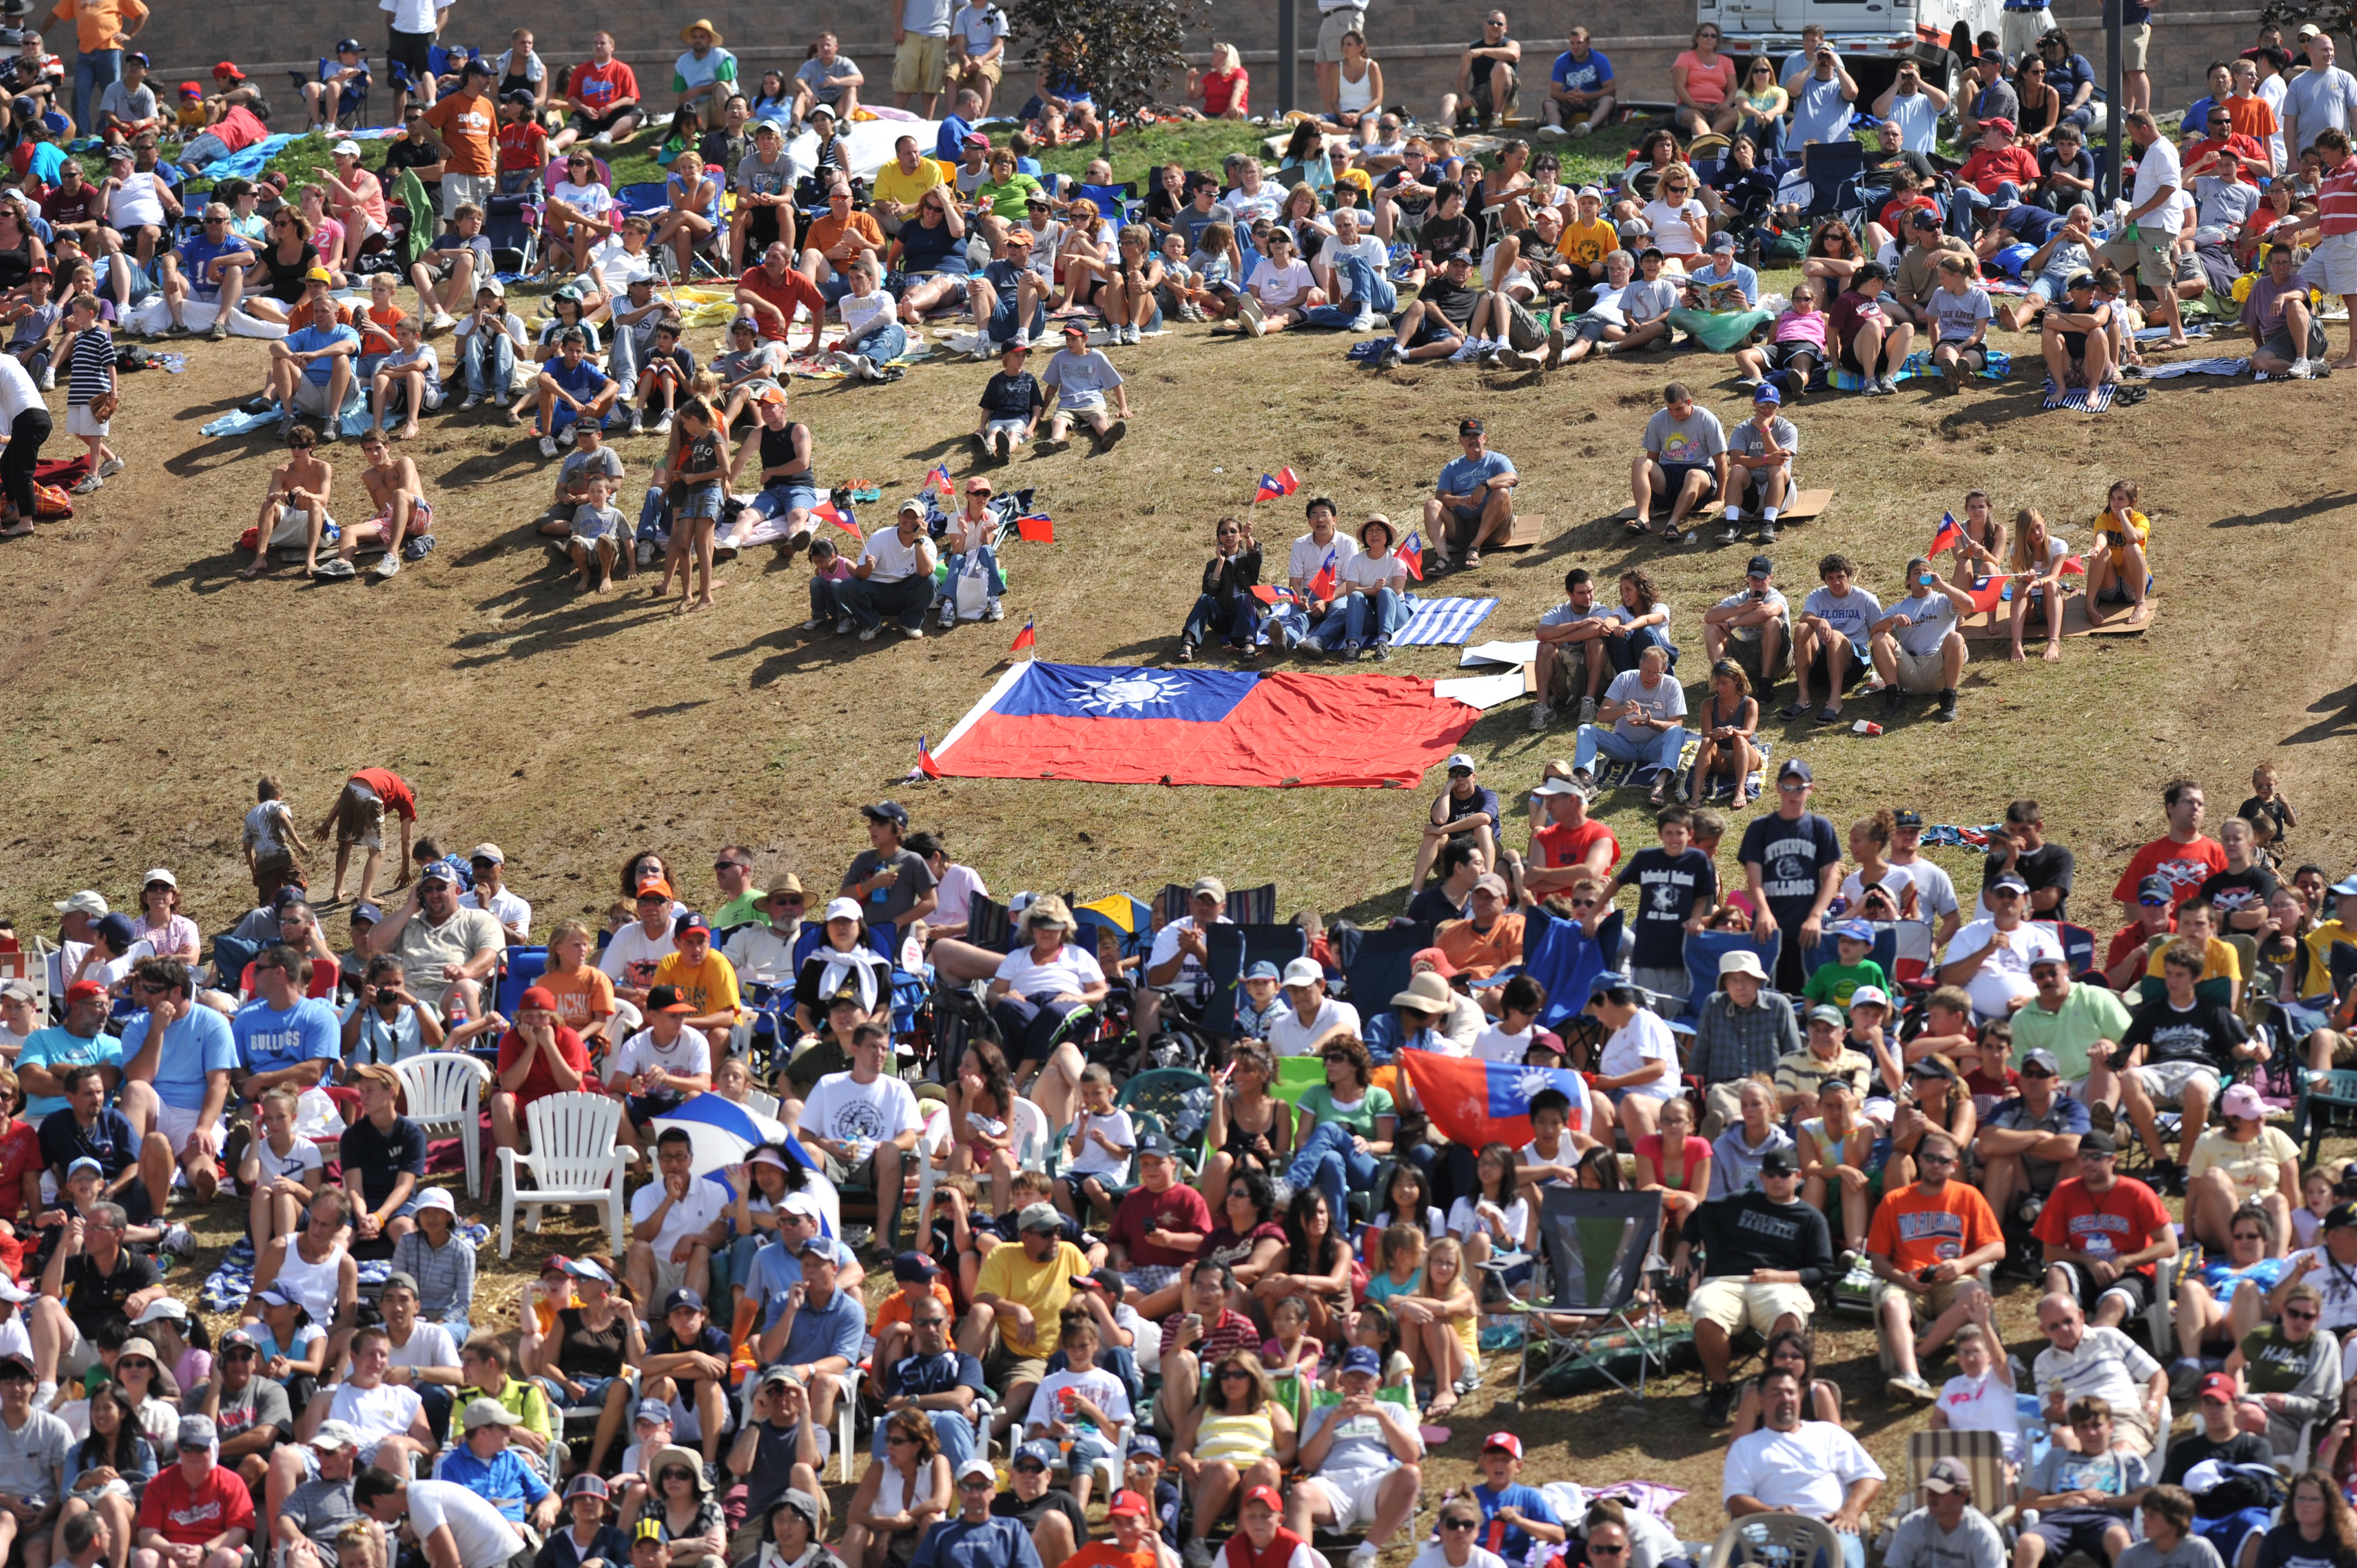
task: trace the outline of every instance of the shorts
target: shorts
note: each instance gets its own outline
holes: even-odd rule
[[[2301,281],[2330,295],[2344,296],[2357,295],[2357,232],[2329,235],[2320,240],[2297,274]]]
[[[709,484],[691,487],[684,500],[680,503],[675,515],[683,520],[698,519],[717,520],[726,499],[726,485],[716,481]]]
[[[1821,365],[1826,356],[1823,346],[1804,339],[1794,339],[1779,342],[1771,342],[1762,347],[1767,367],[1772,370],[1785,370],[1796,359],[1804,355],[1810,358],[1813,364]]]
[[[770,244],[778,242],[782,237],[778,220],[780,209],[777,206],[745,206],[740,209],[744,221],[744,233],[748,243],[758,243],[765,248]]]
[[[1019,419],[997,419],[985,422],[983,433],[986,440],[1005,433],[1015,443],[1018,445],[1029,438],[1029,428],[1027,421]]]
[[[1331,1529],[1344,1532],[1372,1522],[1376,1514],[1376,1501],[1379,1489],[1391,1472],[1389,1468],[1305,1477],[1299,1484],[1318,1488],[1335,1517]]]
[[[1748,1326],[1764,1337],[1781,1317],[1790,1316],[1805,1326],[1810,1320],[1814,1300],[1805,1288],[1796,1283],[1752,1283],[1734,1276],[1706,1280],[1690,1296],[1689,1316],[1696,1325],[1710,1321],[1730,1335]]]
[[[683,1101],[682,1097],[668,1095],[630,1095],[625,1097],[626,1115],[634,1125],[646,1128],[654,1118],[672,1115]]]
[[[1316,62],[1322,64],[1334,64],[1342,61],[1342,37],[1346,32],[1356,31],[1364,36],[1366,14],[1362,6],[1344,6],[1325,13],[1321,16],[1316,48]]]
[[[336,834],[339,844],[354,843],[367,850],[381,850],[384,811],[383,802],[371,789],[356,781],[348,781],[337,805]]]
[[[431,504],[420,499],[413,503],[409,532],[413,536],[430,533],[433,516]],[[393,508],[387,507],[370,521],[381,527],[389,529],[393,521]]]
[[[1469,97],[1471,104],[1481,114],[1512,117],[1518,99],[1519,82],[1518,72],[1512,66],[1508,66],[1505,102],[1502,105],[1492,102],[1492,70],[1480,70],[1473,73]]]
[[[1911,1322],[1919,1328],[1928,1326],[1953,1305],[1960,1291],[1966,1285],[1977,1285],[1977,1282],[1968,1276],[1934,1286],[1929,1294],[1921,1295],[1899,1291],[1899,1286],[1888,1281],[1878,1280],[1872,1291],[1871,1303],[1878,1313],[1884,1301],[1894,1293],[1904,1295],[1909,1302]]]
[[[1937,694],[1945,689],[1944,651],[1940,647],[1925,654],[1911,653],[1901,646],[1893,650],[1897,688],[1902,692],[1921,695]]]
[[[1008,1348],[1002,1335],[995,1334],[991,1347],[983,1359],[985,1379],[989,1387],[1003,1393],[1015,1385],[1027,1382],[1036,1385],[1047,1377],[1047,1361],[1045,1357],[1020,1355]]]
[[[2174,280],[2176,273],[2172,245],[2165,242],[2155,244],[2153,235],[2139,228],[2137,236],[2132,240],[2123,235],[2096,247],[2097,258],[2118,268],[2124,274],[2134,268],[2147,286],[2158,286],[2160,280]]]
[[[307,511],[296,510],[283,503],[278,507],[266,544],[269,549],[304,547],[307,541],[308,527]],[[338,527],[331,516],[323,519],[323,539],[327,537],[327,531]],[[371,839],[365,847],[376,848],[381,846]]]
[[[1715,465],[1700,465],[1663,463],[1657,460],[1655,466],[1659,467],[1663,477],[1661,499],[1664,501],[1674,500],[1682,491],[1689,476],[1699,475],[1706,480],[1696,504],[1706,502],[1717,496],[1718,489]]]
[[[1125,1283],[1141,1294],[1148,1295],[1177,1283],[1180,1271],[1175,1267],[1155,1265],[1133,1264],[1123,1276]],[[1085,1176],[1072,1179],[1086,1179]]]
[[[2307,358],[2312,360],[2323,357],[2329,353],[2329,341],[2322,324],[2310,313],[2305,349],[2295,349],[2288,326],[2281,327],[2266,340],[2263,351],[2287,360]],[[70,420],[74,411],[70,410],[69,432],[76,434]]]
[[[807,512],[817,505],[820,498],[814,489],[806,484],[779,482],[760,491],[750,504],[751,510],[765,518],[781,517],[798,510]]]
[[[292,401],[293,411],[301,413],[308,413],[323,418],[336,417],[339,410],[333,399],[331,386],[314,381],[307,375],[298,378],[295,383]]]
[[[2136,1080],[2145,1092],[2158,1103],[2179,1104],[2188,1087],[2198,1080],[2204,1086],[2211,1103],[2214,1105],[2222,1088],[2220,1076],[2215,1069],[2199,1062],[2179,1060],[2144,1065],[2135,1069]]]
[[[949,38],[910,33],[897,48],[893,73],[893,91],[907,94],[931,94],[941,91],[945,82],[949,51]]]
[[[673,1262],[666,1256],[658,1254],[653,1262],[654,1296],[658,1299],[667,1298],[673,1291],[685,1287],[689,1263]]]
[[[875,1184],[875,1156],[872,1152],[856,1165],[848,1165],[831,1153],[821,1150],[819,1157],[823,1173],[838,1187],[847,1184],[873,1188]]]
[[[1842,670],[1842,685],[1844,690],[1860,681],[1872,667],[1868,652],[1855,643],[1837,637],[1828,640],[1840,642],[1848,651]],[[1830,682],[1829,662],[1825,645],[1821,643],[1811,659],[1810,672],[1817,681]]]
[[[2123,26],[2122,71],[2146,71],[2152,29],[2148,22]]]
[[[1466,329],[1463,326],[1451,322],[1433,312],[1422,315],[1417,328],[1407,347],[1412,349],[1448,339],[1462,338]],[[1601,336],[1601,323],[1598,323],[1596,336]]]
[[[387,58],[389,65],[404,68],[410,81],[423,81],[430,73],[430,49],[436,35],[429,33],[414,33],[388,28]]]
[[[92,417],[91,404],[79,403],[68,405],[66,426],[68,435],[104,439],[109,434],[109,422]]]
[[[2103,1550],[2103,1541],[2112,1529],[2130,1530],[2129,1520],[2125,1515],[2093,1508],[2073,1508],[2049,1511],[2023,1530],[2047,1542],[2049,1559],[2058,1563],[2070,1554],[2082,1553],[2108,1567],[2110,1560]]]
[[[977,76],[995,86],[1000,82],[1003,76],[1004,56],[985,59],[978,59],[961,54],[952,61],[952,69],[962,82]]]
[[[2150,1302],[2151,1283],[2145,1276],[2134,1273],[2125,1273],[2107,1286],[2100,1286],[2080,1263],[2066,1262],[2050,1266],[2063,1270],[2070,1281],[2072,1294],[2084,1310],[2092,1313],[2103,1298],[2115,1296],[2122,1298],[2131,1317],[2142,1310]],[[2133,1412],[2141,1425],[2141,1414],[2115,1407],[2115,1420],[2126,1424]],[[2148,1443],[2151,1435],[2148,1428],[2145,1434]]]
[[[1526,352],[1540,348],[1546,338],[1534,313],[1521,300],[1509,295],[1506,300],[1509,317],[1508,338],[1509,346],[1515,350]]]
[[[593,116],[576,111],[568,117],[567,127],[580,136],[587,137],[611,132],[624,115],[636,115],[639,112],[635,106],[614,111],[603,115]]]
[[[180,1108],[167,1103],[158,1105],[156,1129],[164,1135],[170,1146],[176,1161],[179,1158],[199,1125],[201,1115],[200,1108]]]
[[[1944,340],[1934,347],[1951,347],[1956,350],[1959,362],[1968,368],[1977,371],[1986,365],[1986,350],[1984,346],[1975,344],[1967,345],[1960,340],[1951,341]]]
[[[486,211],[495,188],[493,177],[447,172],[442,180],[442,212],[445,220],[454,220],[457,208],[463,205],[471,204]]]
[[[1103,414],[1107,407],[1103,391],[1077,391],[1068,388],[1061,392],[1058,402],[1057,412],[1071,415]]]

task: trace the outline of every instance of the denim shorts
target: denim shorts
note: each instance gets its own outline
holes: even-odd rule
[[[780,483],[763,489],[750,504],[751,510],[763,517],[773,518],[783,516],[797,509],[807,511],[818,505],[819,498],[815,489],[806,484]]]
[[[726,487],[720,481],[691,488],[677,510],[676,515],[683,519],[716,519],[720,516],[726,495]]]

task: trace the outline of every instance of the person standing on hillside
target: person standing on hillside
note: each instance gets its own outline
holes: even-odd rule
[[[120,79],[123,54],[130,40],[139,33],[151,14],[144,0],[59,0],[38,30],[45,34],[69,19],[76,23],[77,55],[72,112],[75,125],[87,134],[94,127],[93,106],[103,90]]]
[[[423,104],[432,106],[436,101],[436,76],[430,66],[429,51],[440,34],[453,0],[380,0],[380,8],[388,14],[388,63],[393,71],[396,98],[396,118],[406,107],[414,88]]]
[[[313,836],[324,841],[332,829],[336,836],[337,860],[331,903],[342,902],[344,877],[352,846],[357,843],[365,852],[357,899],[363,904],[371,900],[382,851],[382,830],[389,808],[400,822],[400,854],[396,876],[387,890],[397,891],[407,885],[410,875],[412,827],[417,817],[416,799],[404,779],[389,769],[372,767],[350,774],[336,803]]]
[[[491,67],[480,59],[469,60],[463,69],[458,88],[428,109],[423,122],[436,134],[447,150],[442,184],[443,214],[454,221],[462,204],[486,209],[495,188],[496,167],[493,141],[497,124],[496,107],[490,95]]]

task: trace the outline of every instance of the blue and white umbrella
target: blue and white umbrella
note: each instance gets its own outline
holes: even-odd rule
[[[694,1095],[671,1113],[652,1119],[657,1133],[676,1127],[686,1133],[692,1143],[692,1172],[713,1180],[735,1196],[723,1173],[729,1166],[745,1163],[752,1150],[765,1144],[780,1146],[806,1172],[806,1188],[822,1204],[828,1235],[840,1233],[839,1197],[832,1184],[781,1122],[730,1101],[716,1091]]]

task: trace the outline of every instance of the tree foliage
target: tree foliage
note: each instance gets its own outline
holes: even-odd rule
[[[1049,63],[1091,95],[1108,127],[1113,118],[1133,119],[1140,109],[1175,94],[1168,84],[1186,72],[1185,46],[1189,31],[1208,25],[1209,7],[1204,0],[1004,0],[1012,32],[1031,41],[1025,59],[1035,65]]]
[[[2299,25],[2311,23],[2338,40],[2344,53],[2357,44],[2357,0],[2266,0],[2261,11],[2261,21],[2279,25],[2297,59],[2301,55],[2293,38]]]

